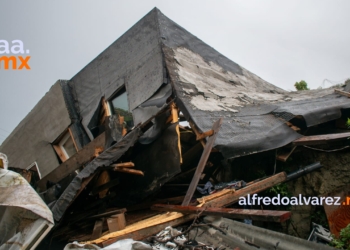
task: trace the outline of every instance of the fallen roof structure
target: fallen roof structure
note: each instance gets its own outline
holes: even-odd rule
[[[225,57],[209,46],[163,15],[158,9],[154,9],[117,40],[69,81],[59,81],[52,88],[1,145],[0,150],[9,156],[11,162],[19,168],[24,168],[37,161],[43,177],[59,165],[51,145],[67,128],[79,127],[76,131],[72,131],[78,149],[96,138],[91,130],[98,126],[98,116],[101,106],[102,97],[108,100],[125,85],[127,91],[129,109],[133,116],[135,125],[144,122],[157,113],[167,100],[173,94],[175,102],[187,119],[193,121],[201,133],[211,129],[212,123],[221,117],[225,119],[214,146],[227,158],[237,157],[280,147],[302,137],[285,123],[296,117],[303,119],[307,127],[340,118],[342,109],[349,108],[349,101],[347,97],[334,93],[333,89],[287,92],[267,82]],[[44,149],[45,160],[40,158]],[[80,119],[83,129],[78,125]]]
[[[72,220],[79,224],[79,229],[90,230],[94,223],[80,224],[73,218],[95,216],[129,207],[158,193],[176,178],[192,179],[186,197],[182,197],[183,205],[191,205],[193,194],[198,183],[206,181],[221,169],[221,160],[232,159],[280,148],[291,143],[295,145],[343,140],[349,135],[342,135],[318,138],[303,137],[308,128],[341,118],[350,108],[349,98],[331,88],[318,90],[287,92],[267,82],[230,60],[172,21],[155,8],[93,60],[69,81],[58,81],[0,146],[0,151],[7,154],[11,167],[28,170],[35,166],[42,179],[36,184],[49,203],[61,231],[56,230],[56,236],[62,237],[73,236],[68,240],[96,240],[101,243],[111,238],[95,239],[102,235],[102,222],[95,224],[93,237],[82,235],[68,235],[63,232],[77,231]],[[164,219],[150,218],[153,224],[140,221],[145,227],[129,224],[124,231],[118,231],[118,235],[143,237],[169,223],[175,225],[192,219],[191,215],[184,216],[180,213],[172,213],[173,217],[157,215]],[[217,207],[227,206],[235,202],[239,194],[245,195],[258,192],[286,180],[283,172],[269,178],[280,178],[272,181],[268,178],[237,191],[236,196],[227,191],[220,197],[215,195],[211,204]],[[286,160],[296,147],[279,158]],[[119,238],[112,234],[112,242]]]

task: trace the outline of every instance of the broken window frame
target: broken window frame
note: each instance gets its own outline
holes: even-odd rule
[[[120,123],[123,125],[123,129],[122,134],[123,136],[130,130],[134,127],[134,124],[128,129],[126,125],[126,123],[124,119],[124,116],[121,116],[115,112],[114,108],[115,108],[112,101],[126,93],[127,100],[127,104],[128,110],[125,110],[130,113],[133,121],[132,112],[129,111],[129,106],[128,93],[126,89],[125,85],[123,85],[112,95],[111,96],[106,102],[107,103],[108,111],[110,115],[118,115]],[[122,119],[120,118],[123,117]]]
[[[64,162],[74,155],[76,153],[78,152],[78,148],[75,141],[71,131],[69,128],[57,139],[53,145],[53,147],[55,151],[61,160],[63,162]],[[74,147],[76,151],[75,153],[71,155],[68,154],[67,150],[66,150],[63,145],[70,139],[71,139],[73,143]]]
[[[109,105],[109,101],[108,101],[103,97],[102,96],[101,104],[101,108],[99,118],[99,125],[105,124],[104,123],[104,122],[106,118],[107,117],[111,116],[111,109]]]
[[[39,179],[40,179],[42,178],[40,170],[36,161],[34,162],[27,167],[26,170],[33,171],[38,173]]]

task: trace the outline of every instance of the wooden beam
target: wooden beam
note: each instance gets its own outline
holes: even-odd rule
[[[46,185],[47,181],[51,181],[55,183],[59,182],[61,180],[81,167],[81,166],[90,162],[95,152],[95,148],[100,147],[104,148],[105,140],[105,133],[103,133],[100,135],[91,142],[82,148],[82,149],[60,165],[50,173],[42,178],[38,183],[38,186],[42,192],[43,191],[46,190]]]
[[[126,222],[124,213],[122,213],[114,215],[107,219],[108,228],[110,233],[113,232],[121,230],[125,228],[126,226]]]
[[[106,116],[111,116],[111,114],[109,106],[108,101],[107,102],[103,96],[102,101],[103,109],[105,110]]]
[[[52,145],[57,154],[62,162],[65,162],[67,159],[66,155],[65,155],[60,146],[56,145]]]
[[[214,134],[214,130],[212,129],[208,131],[201,133],[195,124],[191,121],[189,123],[196,136],[196,140],[199,141],[200,141],[206,138],[207,137],[212,136]]]
[[[286,122],[287,125],[295,131],[299,131],[302,130],[298,127],[289,122]]]
[[[244,197],[249,194],[251,195],[263,191],[287,180],[287,176],[285,172],[282,172],[277,174],[259,181],[255,182],[250,185],[245,187],[238,190],[234,190],[226,189],[222,190],[211,195],[205,196],[201,198],[197,199],[201,206],[210,207],[224,207],[230,205],[239,201],[240,197]]]
[[[347,97],[350,97],[350,93],[348,92],[337,89],[335,89],[334,92]]]
[[[185,198],[182,204],[184,206],[188,206],[196,189],[197,186],[207,161],[213,145],[217,136],[217,135],[222,123],[222,118],[219,119],[219,120],[214,123],[212,129],[215,133],[210,137],[209,138],[203,151],[202,155],[198,164],[197,168],[190,185],[185,197]]]
[[[130,168],[135,166],[133,162],[124,162],[126,163],[120,163],[110,165],[113,167],[123,167]]]
[[[214,131],[212,130],[208,130],[210,131],[207,131],[198,135],[197,134],[196,140],[206,139],[204,138],[209,137],[213,135],[214,133]]]
[[[161,231],[167,226],[177,226],[194,219],[197,216],[192,214],[188,215],[184,215],[183,213],[173,212],[163,213],[127,226],[125,229],[105,235],[98,239],[83,243],[97,244],[104,247],[122,239],[131,238],[135,240],[142,240]],[[257,192],[262,191],[276,184],[283,182],[286,178],[286,174],[283,172],[252,184],[248,187],[236,191],[238,195],[233,197],[234,191],[230,190],[223,190],[215,194],[216,196],[213,200],[205,202],[197,206],[214,207],[226,206],[233,203],[238,200],[240,195],[247,195],[250,191],[254,193]]]
[[[302,137],[294,141],[293,142],[294,145],[315,145],[326,144],[331,141],[336,141],[349,139],[350,137],[350,132],[345,132],[347,133],[326,134],[323,135],[307,136]]]
[[[115,171],[126,173],[137,175],[144,176],[144,174],[141,170],[137,170],[128,168],[121,168],[118,167],[114,168],[114,172]]]
[[[221,216],[221,217],[237,219],[250,219],[256,221],[260,221],[277,222],[281,223],[289,219],[291,215],[290,211],[263,210],[247,209],[225,208],[205,208],[193,206],[165,205],[167,204],[156,204],[151,207],[152,210],[171,212],[180,212],[186,214],[196,214],[200,213],[204,215]]]
[[[180,164],[184,163],[183,162],[182,156],[181,143],[180,137],[179,122],[179,118],[178,116],[179,110],[175,104],[176,103],[172,103],[170,106],[171,109],[172,123],[177,123],[176,127],[176,131],[178,136],[178,148],[180,156]]]
[[[102,235],[103,221],[104,220],[97,220],[95,223],[91,237],[91,241],[92,240],[99,238]]]
[[[116,232],[110,233],[101,237],[98,239],[90,241],[83,243],[92,244],[97,244],[104,247],[109,245],[119,240],[124,239],[131,238],[135,240],[142,240],[159,232],[169,225],[173,227],[177,226],[194,219],[197,215],[184,215],[181,213],[174,212],[170,212],[165,214],[157,215],[144,220],[142,220],[130,225],[127,225],[125,229]]]
[[[277,156],[276,157],[277,160],[284,162],[286,162],[289,157],[294,151],[296,147],[296,146],[291,147],[293,148],[284,148],[280,149],[284,152],[279,152]]]

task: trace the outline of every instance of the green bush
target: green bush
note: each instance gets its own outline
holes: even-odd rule
[[[331,245],[335,247],[335,248],[342,249],[350,250],[350,224],[348,224],[347,227],[343,228],[340,232],[340,234],[338,239],[334,238],[332,242],[331,241]]]
[[[295,88],[299,91],[304,90],[309,90],[309,89],[306,82],[303,80],[299,81],[301,82],[297,82],[294,84]]]

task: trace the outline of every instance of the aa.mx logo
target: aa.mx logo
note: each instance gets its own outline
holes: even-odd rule
[[[21,70],[23,69],[30,70],[30,65],[29,67],[28,62],[30,58],[30,56],[26,56],[24,57],[23,55],[31,53],[28,49],[24,50],[23,42],[20,40],[13,40],[10,45],[10,43],[6,40],[0,40],[0,69],[4,69],[6,70],[10,69],[10,63],[13,70]]]

